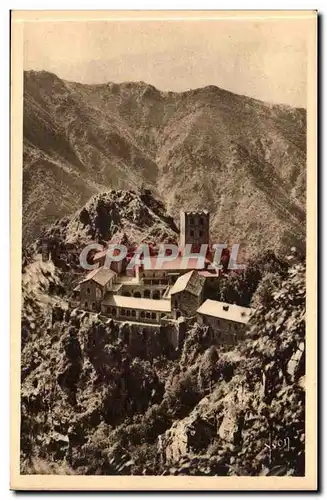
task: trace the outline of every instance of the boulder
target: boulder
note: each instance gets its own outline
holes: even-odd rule
[[[291,357],[287,365],[287,372],[290,376],[292,381],[296,380],[304,374],[303,366],[304,360],[304,354],[305,356],[304,349],[305,349],[304,342],[301,342],[298,347],[298,348]]]

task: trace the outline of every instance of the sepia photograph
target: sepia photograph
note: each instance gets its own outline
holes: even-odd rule
[[[317,262],[317,167],[316,163],[317,11],[13,11],[11,18],[11,149],[11,489],[186,490],[315,490],[317,486]]]

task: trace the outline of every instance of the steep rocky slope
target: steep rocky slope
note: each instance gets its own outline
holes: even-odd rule
[[[147,337],[139,330],[140,342],[132,345],[124,342],[129,326],[119,326],[97,314],[83,312],[69,307],[70,284],[81,270],[71,261],[62,256],[43,263],[40,255],[35,254],[36,244],[24,256],[22,283],[23,305],[22,311],[21,400],[21,469],[23,473],[84,474],[193,474],[228,475],[275,474],[302,475],[304,468],[304,361],[305,271],[301,263],[291,267],[287,261],[278,259],[271,252],[249,263],[245,272],[227,276],[211,291],[229,302],[250,303],[256,308],[246,340],[233,348],[212,346],[205,328],[193,322],[189,326],[182,352],[175,352],[163,332]],[[83,209],[51,226],[44,235],[66,248],[77,250],[85,243],[123,237],[135,243],[159,234],[175,239],[176,235],[174,223],[165,213],[163,205],[157,202],[148,191],[138,195],[130,191],[110,191],[93,197]],[[283,449],[270,453],[266,445],[283,442]]]
[[[111,189],[138,189],[145,184],[165,201],[171,215],[177,217],[180,208],[190,209],[207,208],[212,211],[212,235],[219,242],[238,242],[251,253],[273,246],[278,250],[293,244],[303,245],[305,230],[306,138],[306,115],[304,110],[267,104],[247,97],[236,95],[213,86],[180,93],[162,92],[142,82],[117,84],[85,85],[65,81],[50,73],[29,71],[24,74],[24,165],[23,188],[23,225],[24,241],[30,241],[39,234],[41,226],[73,212],[84,205],[91,195]]]
[[[138,194],[130,190],[110,190],[101,194],[93,195],[83,208],[70,215],[57,220],[54,224],[45,229],[42,233],[43,238],[55,238],[63,244],[74,244],[80,246],[94,241],[103,243],[115,241],[136,244],[142,242],[178,242],[178,231],[172,217],[168,216],[162,203],[156,200],[148,190]]]
[[[179,370],[191,364],[184,376],[196,372],[207,393],[184,419],[176,421],[159,439],[159,450],[169,473],[205,474],[209,471],[222,475],[304,475],[305,460],[304,456],[305,426],[304,410],[305,394],[305,271],[303,265],[296,265],[290,269],[286,278],[279,283],[278,287],[272,287],[269,303],[260,303],[251,319],[247,339],[229,352],[215,352],[212,347],[199,357],[199,346],[196,337],[190,335],[181,358]]]
[[[23,281],[21,426],[21,473],[98,474],[284,475],[304,475],[304,401],[305,269],[300,263],[280,276],[278,287],[272,283],[268,303],[264,299],[257,306],[246,340],[232,349],[212,347],[205,329],[196,324],[189,328],[182,352],[168,354],[163,345],[157,353],[146,350],[135,356],[121,338],[120,329],[110,320],[104,321],[99,315],[68,309],[65,288],[61,286],[63,273],[50,262],[43,262],[37,259],[25,266]]]

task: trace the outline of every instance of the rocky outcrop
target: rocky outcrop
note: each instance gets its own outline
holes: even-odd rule
[[[158,444],[162,459],[166,464],[178,463],[181,458],[187,455],[190,459],[198,454],[202,455],[206,455],[211,446],[215,444],[223,450],[225,448],[231,449],[241,444],[242,440],[242,431],[244,424],[244,410],[252,396],[252,393],[245,394],[238,390],[228,393],[228,384],[222,382],[219,388],[215,385],[211,394],[202,399],[190,414],[184,419],[174,423],[170,429],[164,434],[159,437]]]
[[[142,242],[149,242],[157,244],[165,242],[178,242],[177,228],[172,218],[166,214],[163,205],[158,202],[149,191],[144,195],[131,191],[111,190],[92,197],[83,208],[71,216],[61,219],[44,231],[41,240],[48,241],[51,246],[56,242],[58,247],[57,254],[69,254],[71,249],[77,248],[81,250],[81,245],[96,241],[104,244],[110,242],[122,243],[132,245]]]

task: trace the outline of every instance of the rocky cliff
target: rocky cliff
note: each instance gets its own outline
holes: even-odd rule
[[[21,366],[21,469],[23,473],[97,474],[290,475],[304,475],[304,440],[305,360],[304,356],[305,318],[305,269],[301,263],[275,271],[274,278],[267,274],[256,299],[256,307],[245,341],[232,348],[212,346],[206,329],[196,324],[189,326],[182,352],[171,350],[160,332],[155,341],[160,343],[160,349],[145,348],[132,353],[125,340],[124,329],[96,314],[82,312],[68,307],[65,272],[51,261],[43,262],[39,257],[31,256],[23,271],[22,349]],[[147,343],[140,330],[140,345]],[[264,286],[270,294],[261,293]]]

